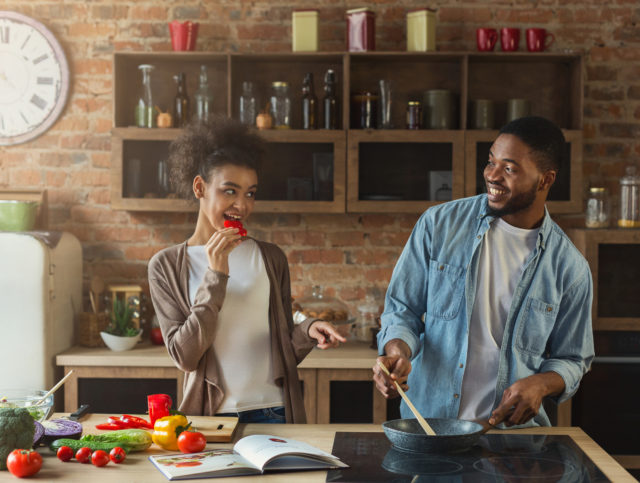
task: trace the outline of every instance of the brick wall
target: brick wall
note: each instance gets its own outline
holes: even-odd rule
[[[148,51],[169,50],[167,21],[175,19],[196,19],[201,23],[198,50],[253,52],[290,50],[291,6],[320,8],[320,50],[335,51],[344,50],[344,9],[368,5],[376,9],[377,50],[404,50],[405,11],[426,5],[422,0],[333,1],[329,0],[290,2],[271,0],[209,2],[156,0],[152,1],[4,0],[2,9],[18,11],[41,20],[57,35],[66,51],[72,69],[72,94],[63,115],[51,130],[29,144],[0,148],[0,187],[48,188],[52,228],[73,232],[83,243],[85,281],[96,273],[109,282],[146,283],[146,261],[160,248],[185,240],[196,218],[191,214],[133,213],[110,210],[110,134],[112,110],[111,53],[120,50]],[[552,51],[574,50],[584,52],[586,61],[584,148],[585,190],[589,184],[604,184],[617,193],[617,180],[628,163],[636,163],[640,155],[640,33],[640,5],[637,0],[433,0],[427,3],[438,9],[438,50],[475,50],[475,29],[480,26],[546,27],[557,36]],[[250,220],[252,232],[283,247],[290,258],[294,293],[299,296],[312,284],[321,284],[353,305],[369,290],[383,294],[394,264],[418,215],[261,215]],[[576,217],[562,220],[569,225],[580,222]]]

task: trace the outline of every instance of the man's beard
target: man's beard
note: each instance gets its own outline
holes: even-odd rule
[[[490,204],[488,206],[488,215],[498,218],[502,217],[522,211],[530,207],[535,201],[537,190],[537,183],[534,183],[531,189],[523,192],[513,197],[500,209],[492,208]]]

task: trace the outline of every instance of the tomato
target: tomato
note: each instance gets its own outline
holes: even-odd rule
[[[159,327],[155,327],[151,329],[150,334],[150,339],[153,344],[158,345],[162,345],[165,343],[164,342],[161,330]]]
[[[178,437],[177,441],[178,447],[182,453],[194,453],[202,451],[206,445],[206,439],[203,434],[199,432],[189,431],[183,431]]]
[[[115,447],[110,451],[109,456],[112,462],[118,464],[122,462],[126,459],[126,452],[120,447]]]
[[[100,467],[104,466],[108,463],[110,459],[108,454],[103,450],[95,450],[91,456],[91,460],[92,464],[98,467]]]
[[[90,461],[91,453],[91,449],[88,447],[83,447],[76,451],[75,457],[78,461],[82,463],[89,463]]]
[[[57,453],[57,458],[64,462],[68,461],[72,459],[74,454],[72,448],[68,446],[62,446],[58,449]]]
[[[37,452],[32,450],[16,449],[11,452],[7,458],[7,466],[9,471],[15,476],[20,477],[30,476],[36,474],[40,469],[42,465],[42,456]]]

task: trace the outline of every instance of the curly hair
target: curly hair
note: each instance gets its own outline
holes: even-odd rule
[[[541,171],[553,170],[559,172],[561,165],[566,142],[563,134],[560,128],[555,124],[549,120],[541,117],[530,116],[513,120],[500,129],[499,134],[508,134],[515,135],[535,153],[538,167]]]
[[[181,135],[170,144],[169,151],[170,182],[179,196],[188,200],[196,200],[193,191],[193,180],[198,174],[208,183],[213,169],[229,164],[248,168],[257,172],[257,168],[264,156],[266,143],[261,137],[248,126],[238,121],[222,116],[217,116],[205,123],[193,123],[186,127]]]

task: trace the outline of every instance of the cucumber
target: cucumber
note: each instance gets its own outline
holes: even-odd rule
[[[127,454],[130,450],[129,447],[120,443],[82,440],[64,438],[53,441],[49,446],[52,451],[57,452],[58,449],[63,446],[69,446],[75,452],[83,447],[89,447],[92,452],[98,450],[103,450],[108,453],[115,447],[120,446]]]

